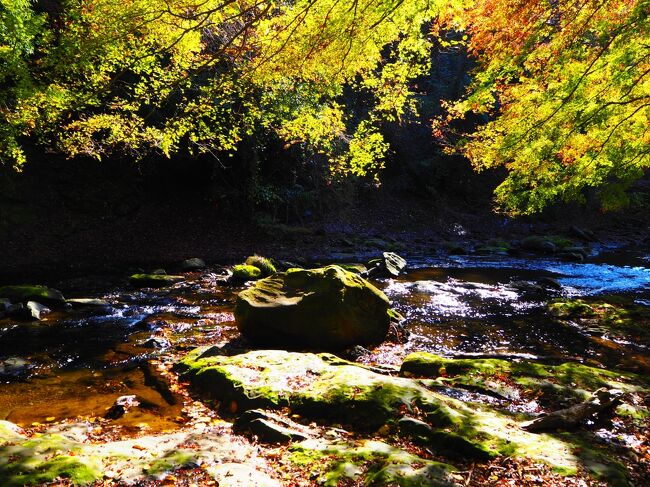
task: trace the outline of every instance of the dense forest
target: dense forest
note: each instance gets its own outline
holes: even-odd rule
[[[0,485],[288,485],[466,485],[649,486],[650,482],[650,220],[650,0],[0,0]]]

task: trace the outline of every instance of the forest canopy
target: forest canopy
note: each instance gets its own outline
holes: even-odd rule
[[[72,157],[83,155],[98,158],[119,154],[137,159],[153,152],[170,157],[181,152],[231,154],[250,135],[264,131],[325,160],[333,173],[378,177],[389,149],[381,124],[418,116],[417,79],[429,73],[432,49],[465,47],[477,61],[472,83],[463,99],[448,101],[446,114],[433,123],[433,134],[442,144],[466,154],[477,169],[505,166],[509,174],[496,193],[503,210],[530,214],[559,199],[579,199],[586,187],[606,187],[605,202],[612,207],[623,199],[623,189],[649,167],[650,64],[649,1],[443,0],[436,2],[421,0],[299,0],[283,2],[264,0],[0,0],[0,156],[2,163],[18,168],[26,162],[26,144],[34,143]],[[453,121],[465,119],[473,112],[485,116],[485,122],[467,133],[459,133]]]

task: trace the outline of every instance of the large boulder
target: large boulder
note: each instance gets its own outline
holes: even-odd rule
[[[380,342],[385,338],[390,322],[388,298],[382,292],[362,278],[335,265],[309,270],[301,269],[292,269],[258,281],[255,285],[239,294],[235,310],[237,326],[242,334],[253,341],[266,346],[303,347],[324,350],[339,350],[358,344],[371,344]]]

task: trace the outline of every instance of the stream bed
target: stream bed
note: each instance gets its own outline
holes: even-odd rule
[[[112,423],[116,439],[174,432],[188,423],[183,411],[192,400],[170,385],[161,372],[195,347],[208,344],[239,343],[233,313],[236,296],[243,287],[223,283],[223,268],[211,268],[185,274],[185,280],[170,287],[135,289],[115,276],[93,276],[46,282],[69,298],[96,298],[94,305],[74,306],[52,312],[40,321],[15,321],[9,318],[0,319],[0,360],[6,365],[0,376],[0,418],[27,429],[63,422],[93,421],[104,416],[119,396],[136,395],[140,406]],[[399,343],[387,342],[371,350],[362,350],[356,360],[374,366],[398,366],[408,353],[425,351],[448,357],[544,358],[553,362],[573,361],[601,368],[615,368],[644,375],[650,374],[649,321],[639,327],[634,312],[645,318],[650,306],[650,257],[643,253],[604,253],[584,263],[570,263],[552,259],[466,256],[411,256],[406,274],[372,281],[389,296],[392,306],[403,316],[406,338]],[[446,393],[462,401],[489,404],[495,398],[475,391],[450,388]],[[578,302],[596,311],[582,317],[565,308],[564,302]],[[623,328],[602,326],[601,310],[610,324],[622,319]],[[533,407],[526,401],[519,403],[520,411]]]

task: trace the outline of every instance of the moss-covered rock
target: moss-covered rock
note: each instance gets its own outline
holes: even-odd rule
[[[420,414],[431,428],[432,438],[447,449],[443,454],[451,457],[476,456],[477,451],[484,452],[484,456],[503,455],[523,455],[550,463],[557,470],[570,473],[575,471],[575,459],[570,450],[570,446],[547,435],[529,433],[519,428],[517,419],[476,404],[470,405],[430,390],[417,380],[378,374],[358,365],[329,354],[298,353],[275,350],[255,351],[233,356],[214,355],[219,349],[204,347],[191,352],[178,366],[187,380],[203,395],[216,399],[227,409],[240,411],[260,407],[271,409],[290,408],[305,418],[322,418],[336,423],[352,425],[357,430],[373,430],[407,413]]]
[[[0,298],[7,298],[13,302],[21,302],[34,301],[51,305],[65,305],[65,299],[60,291],[40,285],[11,285],[0,287]]]
[[[530,361],[510,361],[498,359],[453,359],[426,352],[418,352],[406,356],[401,367],[401,374],[408,376],[432,377],[441,379],[441,383],[464,385],[499,393],[498,385],[490,382],[494,377],[505,378],[524,389],[535,393],[535,395],[546,394],[553,399],[584,399],[600,387],[621,389],[627,392],[642,391],[648,383],[638,375],[619,371],[600,369],[573,362],[568,362],[558,365],[548,365]]]
[[[533,235],[525,238],[520,242],[523,249],[533,252],[547,253],[551,253],[568,248],[575,247],[574,241],[567,237],[555,235]]]
[[[262,271],[258,268],[254,266],[245,264],[235,265],[232,269],[232,273],[234,279],[240,281],[246,281],[255,280],[259,279],[262,275]]]
[[[0,425],[0,484],[9,487],[17,487],[27,485],[41,485],[60,479],[65,479],[73,485],[86,485],[92,483],[101,478],[101,465],[94,459],[81,457],[77,455],[81,450],[81,446],[58,435],[48,435],[38,436],[30,439],[11,423],[3,421]]]
[[[335,265],[337,265],[347,271],[352,272],[356,274],[362,274],[368,271],[364,264],[356,263],[339,263]]]
[[[129,277],[129,283],[135,287],[162,287],[169,286],[184,280],[184,276],[161,274],[135,274]]]
[[[424,459],[400,449],[379,441],[364,441],[356,443],[340,442],[328,442],[324,440],[308,440],[291,446],[286,457],[294,465],[308,470],[319,485],[336,486],[353,482],[357,485],[423,486],[448,486],[455,485],[450,473],[455,469],[449,465]]]
[[[557,299],[547,305],[548,312],[560,322],[573,325],[577,324],[584,330],[594,335],[601,336],[607,334],[628,340],[646,342],[650,341],[650,310],[646,307],[637,305],[631,299],[613,298],[587,300],[579,299]]]
[[[261,272],[261,277],[267,277],[272,275],[277,272],[276,268],[270,259],[257,255],[252,255],[247,258],[245,262],[246,265],[251,266],[258,268]]]
[[[171,451],[152,461],[151,464],[143,469],[145,474],[152,476],[156,476],[173,471],[173,470],[190,466],[195,466],[197,461],[197,455],[196,451],[180,449],[178,450]]]
[[[246,485],[279,485],[261,471],[264,464],[258,457],[254,446],[247,442],[208,429],[180,431],[116,441],[98,442],[82,441],[89,424],[54,425],[52,431],[29,435],[12,423],[0,420],[0,486],[42,485],[61,480],[66,485],[88,485],[107,477],[120,485],[150,485],[175,470],[203,466],[220,485],[242,486]],[[226,460],[231,467],[225,471],[215,466],[215,459]]]
[[[343,349],[358,344],[373,344],[382,341],[386,335],[390,321],[388,299],[382,292],[360,277],[337,266],[332,266],[316,269],[292,269],[261,280],[238,295],[235,311],[237,326],[243,335],[264,346],[303,347],[325,350]]]

